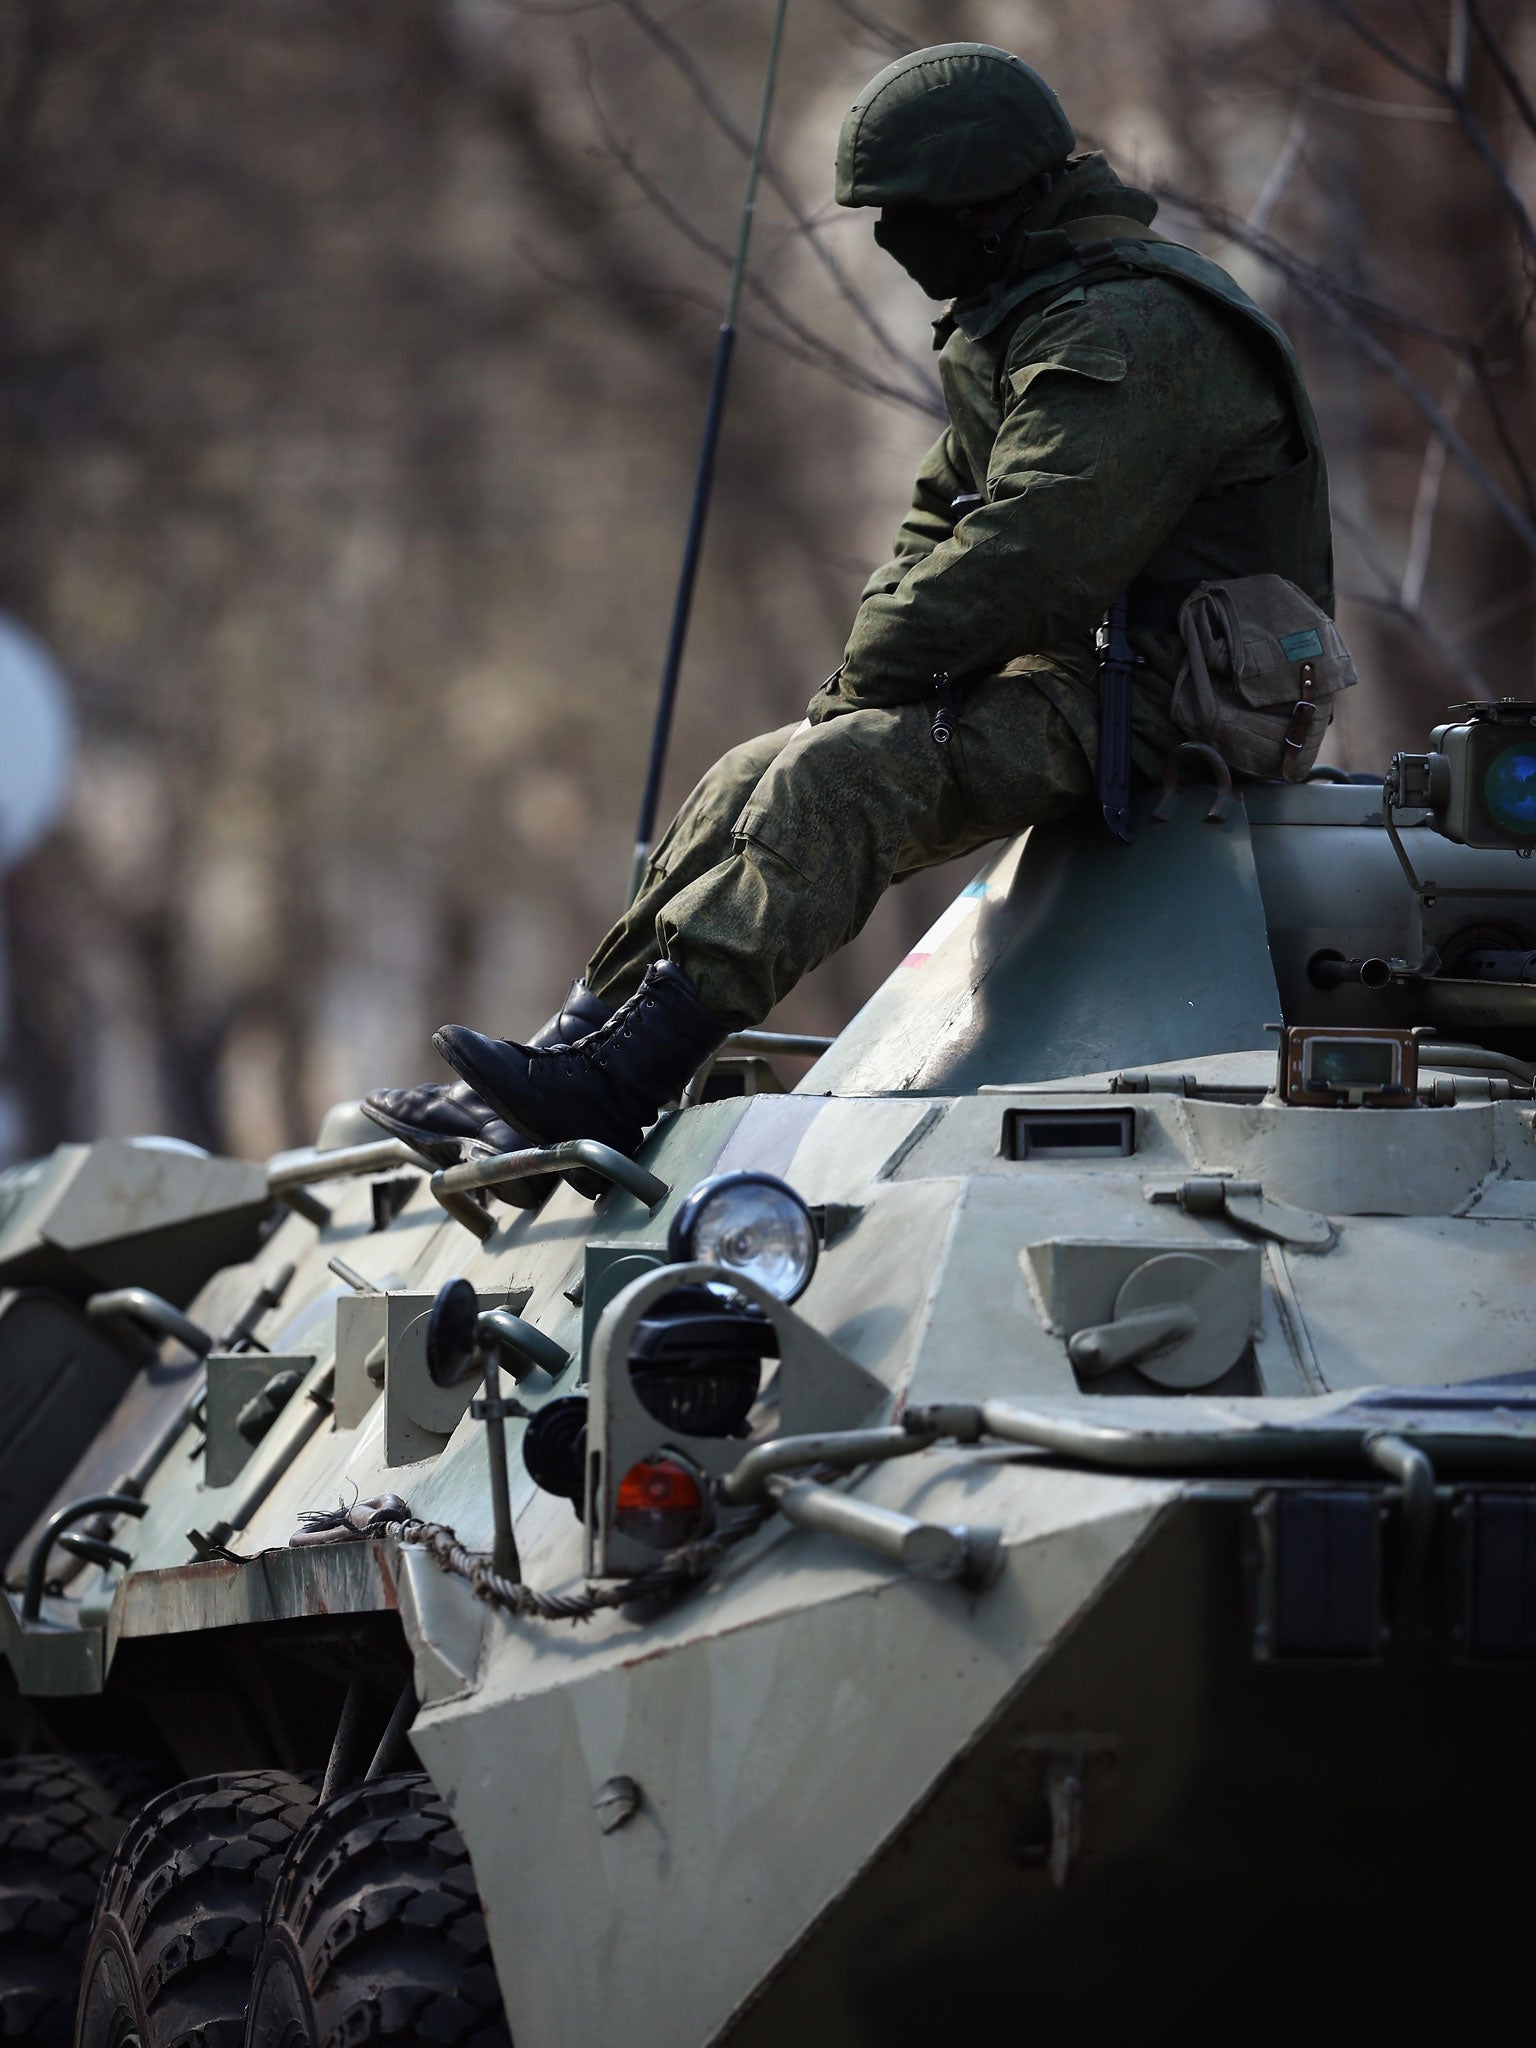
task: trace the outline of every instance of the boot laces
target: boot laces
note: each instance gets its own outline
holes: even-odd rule
[[[595,1032],[566,1047],[558,1054],[563,1074],[568,1078],[577,1077],[584,1070],[606,1066],[608,1043]]]
[[[575,1041],[567,1041],[558,1048],[548,1048],[548,1055],[559,1060],[562,1072],[568,1078],[575,1078],[583,1068],[606,1067],[608,1049],[615,1038],[632,1039],[638,1012],[642,1009],[650,1010],[659,1007],[659,997],[648,988],[637,993],[637,997],[616,1013],[607,1032],[599,1028],[591,1030]]]

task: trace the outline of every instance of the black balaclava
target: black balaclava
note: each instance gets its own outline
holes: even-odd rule
[[[904,203],[883,208],[873,230],[875,242],[898,262],[928,296],[937,300],[964,299],[982,290],[999,271],[999,249],[987,250],[975,231],[958,221],[953,210]]]

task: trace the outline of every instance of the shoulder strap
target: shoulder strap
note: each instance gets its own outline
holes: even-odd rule
[[[1107,263],[1128,270],[1131,266],[1116,260],[1131,254],[1128,243],[1166,243],[1166,239],[1140,222],[1126,216],[1100,215],[1070,221],[1032,237],[1043,258],[1012,285],[984,298],[976,306],[954,308],[936,327],[936,333],[956,324],[973,341],[983,340],[1038,300],[1076,282],[1086,273],[1102,274]]]
[[[1131,239],[1153,243],[1167,243],[1169,239],[1150,227],[1127,216],[1102,215],[1082,217],[1060,224],[1059,231],[1075,244],[1118,239]]]
[[[1138,222],[1111,214],[1069,221],[1056,231],[1075,246],[1065,260],[1029,274],[987,308],[983,321],[968,330],[975,341],[1010,327],[1037,301],[1077,282],[1090,282],[1116,275],[1163,277],[1190,287],[1213,299],[1263,336],[1282,371],[1299,423],[1310,448],[1320,452],[1321,443],[1309,395],[1289,336],[1216,264],[1193,249],[1159,235]]]

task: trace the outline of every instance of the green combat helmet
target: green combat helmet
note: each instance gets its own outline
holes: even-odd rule
[[[844,206],[965,208],[1009,194],[1061,163],[1074,147],[1074,134],[1054,91],[1027,63],[1000,48],[974,43],[952,43],[915,51],[886,67],[865,87],[843,121],[837,150],[835,199]]]

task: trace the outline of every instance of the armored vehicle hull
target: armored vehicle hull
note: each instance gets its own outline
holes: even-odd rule
[[[1526,998],[1446,968],[1496,924],[1509,951],[1536,917],[1510,854],[1445,844],[1416,813],[1395,822],[1414,852],[1434,840],[1434,899],[1408,895],[1378,785],[1258,789],[1213,820],[1192,792],[1124,849],[1085,826],[1050,827],[1004,849],[791,1093],[760,1090],[762,1045],[655,1128],[636,1163],[583,1155],[614,1184],[595,1207],[564,1186],[533,1214],[476,1193],[560,1161],[529,1153],[441,1174],[336,1122],[315,1151],[271,1162],[274,1225],[248,1256],[209,1275],[61,1491],[116,1499],[22,1541],[0,1620],[17,1748],[138,1755],[167,1781],[287,1772],[313,1806],[243,1924],[250,2041],[302,2040],[411,1996],[378,2038],[515,2039],[521,2048],[915,2041],[963,2026],[1102,2020],[1171,2033],[1262,1995],[1267,2017],[1405,2013],[1473,1976],[1490,1997],[1513,1981],[1526,1909],[1536,1630],[1536,1150]],[[383,1951],[340,1988],[315,1889],[423,1830],[468,1857],[395,1886],[401,1897],[479,1898],[486,1929]],[[816,1235],[802,1292],[709,1250],[696,1191],[731,1173],[802,1204]],[[144,2000],[165,1975],[130,1927],[136,1821],[108,1884],[87,1974],[111,1945]],[[504,2018],[473,1997],[434,2035],[419,1977],[482,1942]],[[466,1364],[449,1340],[452,1280],[474,1288]],[[1323,1048],[1289,1083],[1266,1028]],[[96,1553],[67,1559],[56,1542],[101,1515]],[[362,1838],[391,1797],[421,1821]]]

